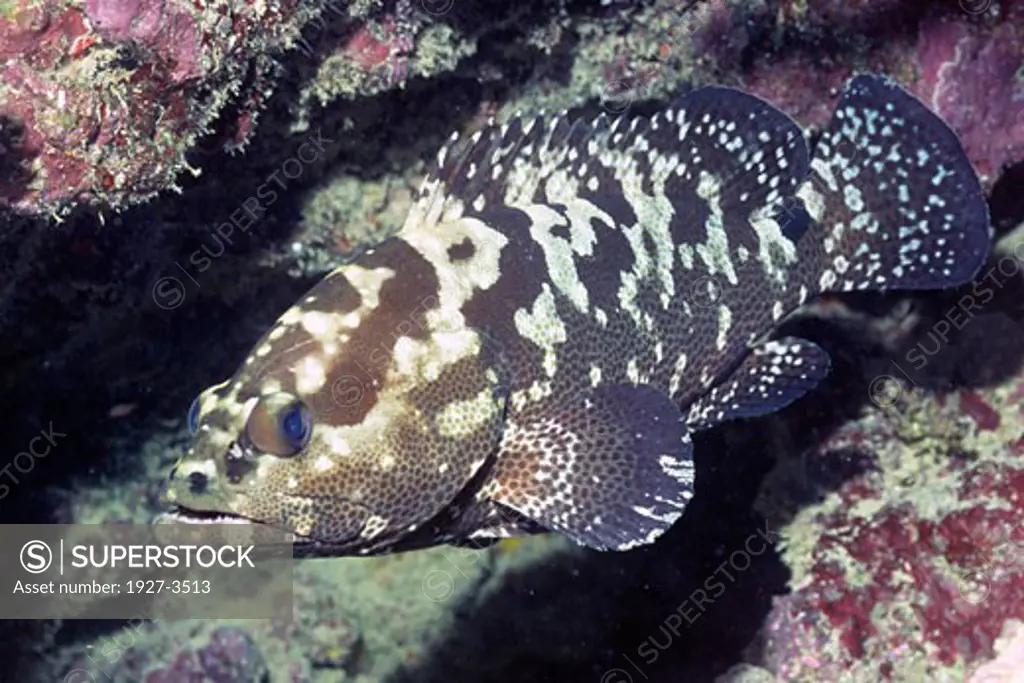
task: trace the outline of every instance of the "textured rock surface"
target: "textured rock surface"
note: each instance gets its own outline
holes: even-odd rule
[[[751,11],[749,3],[720,5],[717,22],[730,30],[697,34],[697,38],[714,60],[723,78],[774,101],[805,125],[824,125],[831,113],[831,99],[851,73],[882,70],[898,79],[945,118],[961,137],[970,157],[989,185],[997,179],[1004,168],[1024,159],[1024,36],[1024,2],[962,1],[958,12],[939,12],[936,4],[890,1],[865,3],[824,0],[801,2],[783,1],[775,4],[782,20],[769,31],[751,30]],[[730,73],[730,65],[748,60],[749,67]]]
[[[1018,407],[1002,396],[987,394],[978,399],[1006,406],[1009,429],[984,434],[969,413],[952,402],[944,408],[930,403],[936,398],[907,397],[906,409],[926,413],[913,416],[875,412],[841,429],[811,455],[810,464],[827,471],[849,458],[862,458],[867,471],[851,478],[819,505],[803,511],[783,534],[784,557],[793,571],[793,594],[778,598],[766,626],[768,663],[784,680],[959,680],[993,655],[993,644],[1008,621],[1024,617],[1024,462],[1021,457]]]
[[[794,457],[783,454],[775,471],[767,478],[759,506],[782,530],[783,558],[792,573],[789,594],[774,598],[758,660],[787,681],[967,680],[996,655],[996,638],[1024,616],[1024,463],[1020,399],[1024,385],[1020,347],[1024,318],[1017,303],[1022,284],[1019,231],[1007,237],[973,284],[876,327],[887,344],[884,357],[859,349],[860,371],[841,386],[860,388],[871,401],[858,419],[816,430],[825,437]],[[776,432],[782,444],[791,443],[790,431],[813,425],[804,417]]]
[[[232,101],[240,106],[234,114],[237,145],[245,141],[261,103],[270,93],[274,70],[272,58],[284,51],[299,34],[300,28],[322,8],[313,2],[248,3],[156,2],[149,0],[87,0],[83,3],[9,0],[0,14],[0,118],[18,130],[4,165],[6,177],[0,193],[0,201],[25,214],[64,210],[70,202],[120,206],[141,201],[164,189],[176,188],[179,175],[189,167],[185,154]]]
[[[1001,638],[995,644],[1000,656],[980,668],[972,675],[969,683],[1021,683],[1024,679],[1024,624],[1018,621],[1008,622]]]

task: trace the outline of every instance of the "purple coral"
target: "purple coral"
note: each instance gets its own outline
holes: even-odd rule
[[[261,652],[250,634],[241,628],[233,627],[220,627],[211,634],[209,644],[199,652],[199,659],[210,683],[239,683],[264,680],[268,674],[267,665]]]
[[[145,683],[256,683],[267,680],[269,673],[263,654],[250,633],[239,627],[226,626],[217,628],[210,633],[208,643],[198,650],[187,646],[177,652],[168,665],[149,671],[145,677]]]
[[[916,90],[959,134],[978,171],[993,181],[1004,167],[1024,159],[1024,3],[1012,2],[1007,5],[1005,19],[995,27],[931,20],[921,25],[917,61],[921,74]]]
[[[106,40],[116,42],[135,41],[141,48],[159,53],[170,65],[168,77],[170,83],[177,84],[200,76],[202,72],[199,62],[203,52],[197,49],[201,36],[192,15],[186,10],[177,8],[172,4],[153,4],[144,0],[86,0],[86,12],[97,34]]]
[[[5,159],[0,170],[0,203],[24,214],[47,213],[78,203],[120,206],[138,202],[174,185],[179,174],[187,168],[185,154],[198,137],[206,133],[234,92],[244,104],[240,116],[251,118],[250,103],[264,103],[266,93],[250,91],[269,88],[270,55],[282,51],[306,21],[318,12],[317,3],[280,0],[256,4],[239,0],[207,6],[202,0],[89,0],[78,6],[51,0],[17,0],[0,17],[0,127],[20,129],[14,160]],[[239,129],[249,133],[251,121],[240,121]]]
[[[987,424],[975,429],[1007,442],[998,450],[1000,458],[971,462],[945,455],[922,479],[903,489],[893,481],[895,462],[919,456],[909,452],[876,458],[879,464],[842,484],[836,503],[813,514],[814,540],[806,566],[794,578],[793,593],[776,599],[765,627],[765,664],[785,680],[862,680],[901,680],[910,666],[934,678],[951,669],[973,670],[993,655],[995,641],[1006,625],[1024,617],[1024,448],[1018,434],[1005,433]],[[813,461],[835,462],[841,452],[852,448],[879,453],[899,442],[898,426],[873,414],[842,429],[810,456]],[[959,400],[946,400],[942,409],[945,421],[960,415],[977,424],[977,420]],[[982,392],[969,392],[974,402],[986,400]]]
[[[1003,168],[1024,160],[1024,4],[1021,0],[963,2],[941,11],[924,12],[924,5],[884,0],[877,2],[838,0],[812,0],[806,3],[783,0],[770,21],[777,21],[774,31],[789,38],[771,50],[761,50],[740,76],[737,85],[768,99],[805,125],[825,125],[832,113],[835,95],[854,72],[873,71],[891,74],[941,115],[960,136],[970,159],[988,184],[995,181]],[[737,26],[751,26],[750,8],[741,2],[716,2],[714,19],[695,34],[695,57],[714,60],[725,78],[735,78],[733,65],[743,62],[749,42],[737,37]]]

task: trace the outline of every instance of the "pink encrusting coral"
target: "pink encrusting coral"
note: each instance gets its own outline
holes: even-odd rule
[[[0,204],[26,214],[58,211],[76,202],[121,206],[134,203],[175,185],[175,180],[186,167],[185,154],[232,100],[264,102],[266,93],[250,93],[251,88],[269,88],[267,56],[282,52],[296,38],[301,27],[322,8],[319,0],[252,3],[239,1],[217,4],[176,0],[88,0],[79,6],[50,0],[15,0],[0,16],[0,126],[19,130],[15,139],[5,141],[5,158],[0,167]]]
[[[1001,651],[999,656],[994,660],[980,667],[972,676],[969,683],[1024,683],[1024,622],[1013,622],[1008,625],[1002,638],[997,642],[997,646]]]
[[[965,0],[952,8],[912,3],[823,0],[800,2],[780,1],[775,32],[784,38],[773,51],[762,52],[740,76],[738,85],[768,99],[806,125],[824,125],[830,114],[833,100],[845,80],[857,72],[878,71],[891,74],[941,115],[959,135],[970,158],[988,185],[995,181],[1005,167],[1024,160],[1024,0]],[[718,2],[717,18],[695,34],[696,55],[720,65],[722,74],[730,77],[730,66],[741,60],[746,43],[735,38],[735,27],[749,24],[750,9],[745,2]],[[853,41],[839,38],[845,27],[856,26]]]
[[[990,179],[997,177],[1004,166],[1024,159],[1024,2],[1009,3],[1005,20],[993,28],[961,23],[930,21],[922,26],[917,57],[921,76],[916,86],[917,92],[957,130],[979,171]]]
[[[959,435],[920,433],[916,422],[922,418],[887,406],[886,415],[876,411],[842,429],[807,457],[824,468],[833,467],[852,449],[870,455],[873,467],[849,480],[819,508],[807,512],[787,533],[795,564],[792,594],[777,598],[765,627],[767,664],[785,681],[911,680],[917,671],[926,680],[943,680],[954,671],[973,671],[993,656],[996,641],[1007,624],[1024,619],[1024,442],[1012,427],[1002,427],[999,420],[979,422],[957,397],[942,402],[919,396],[936,424],[954,424],[972,440],[990,444],[989,455],[983,457],[958,455]],[[979,391],[968,402],[991,401],[986,410],[996,412],[1000,404],[1015,412],[1016,406]],[[1014,425],[1015,417],[1000,422]]]
[[[197,49],[200,37],[199,30],[190,12],[166,4],[152,5],[140,0],[86,0],[86,11],[97,35],[109,41],[118,42],[134,41],[142,48],[160,53],[171,67],[168,79],[171,84],[179,84],[203,74],[199,60],[203,53]]]
[[[365,70],[372,73],[376,72],[384,76],[384,87],[390,87],[404,81],[408,71],[409,56],[415,47],[415,35],[422,26],[412,8],[410,0],[397,0],[394,13],[384,14],[376,34],[370,25],[364,23],[346,40],[341,49],[342,54]]]

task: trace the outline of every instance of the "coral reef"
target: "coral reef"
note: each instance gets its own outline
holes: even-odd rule
[[[998,177],[1003,169],[1024,159],[1024,2],[1007,3],[1004,16],[998,24],[990,26],[929,20],[920,27],[916,57],[919,73],[916,88],[918,94],[946,119],[961,137],[980,173],[990,182]]]
[[[842,429],[811,457],[836,461],[852,448],[873,453],[877,461],[863,474],[844,482],[839,491],[784,532],[785,557],[794,570],[792,594],[778,599],[766,628],[768,660],[785,681],[837,680],[962,680],[962,672],[992,656],[994,642],[1008,620],[1024,618],[1024,466],[1016,428],[995,438],[1000,442],[969,461],[955,451],[961,439],[952,434],[923,434],[908,447],[902,434],[882,415],[877,413]],[[962,424],[973,418],[949,406],[927,421]]]
[[[895,2],[837,2],[833,0],[794,2],[779,2],[777,22],[766,30],[763,14],[756,3],[715,3],[715,16],[694,35],[695,47],[722,81],[730,82],[773,101],[806,125],[823,125],[831,113],[831,99],[853,72],[882,71],[895,76],[945,118],[961,137],[967,152],[988,185],[996,180],[1003,169],[1024,160],[1024,35],[1024,4],[1020,0],[963,2],[958,13],[935,12],[935,4]],[[736,73],[729,65],[746,62],[750,65]]]
[[[432,78],[474,65],[482,80],[500,80],[502,68],[489,52],[476,54],[489,23],[441,22],[450,4],[398,0],[383,9],[308,0],[270,4],[146,4],[146,0],[90,0],[82,6],[12,1],[0,15],[0,52],[5,84],[0,93],[1,144],[6,148],[0,202],[24,213],[64,212],[76,202],[117,208],[147,199],[162,190],[178,188],[182,172],[193,170],[186,154],[214,129],[216,145],[238,150],[249,140],[278,81],[282,57],[294,47],[296,73],[306,81],[292,104],[294,127],[307,126],[311,109],[404,87],[411,77]],[[576,48],[567,83],[554,89],[543,72],[535,76],[537,83],[508,101],[505,110],[574,105],[598,96],[610,111],[619,112],[636,101],[665,95],[686,82],[730,81],[774,101],[807,124],[821,124],[830,110],[829,97],[854,70],[873,69],[896,74],[954,124],[984,177],[993,181],[1003,167],[1021,159],[1024,145],[1020,36],[1024,5],[1017,0],[973,6],[956,16],[935,16],[894,3],[871,6],[842,2],[782,3],[774,16],[766,4],[744,0],[714,0],[704,3],[666,1],[607,17],[605,30],[591,32]],[[529,27],[528,44],[546,53],[564,50],[568,35],[564,15],[556,12],[549,21]],[[835,28],[890,14],[906,33],[850,40]],[[500,25],[522,19],[525,8],[490,19]],[[806,69],[810,50],[816,54],[815,69]]]
[[[203,681],[208,680],[214,683],[230,683],[261,680],[267,677],[269,672],[261,652],[256,648],[252,638],[246,630],[237,627],[219,626],[210,633],[208,643],[196,652],[181,655],[166,669],[148,672],[144,676],[145,683],[174,683],[185,680]]]
[[[214,3],[150,2],[146,0],[88,0],[82,4],[46,0],[39,2],[10,1],[0,13],[0,115],[23,128],[13,151],[17,158],[17,178],[8,169],[0,201],[24,213],[57,212],[73,202],[119,206],[141,201],[164,189],[175,188],[179,173],[189,168],[185,154],[230,102],[241,103],[236,115],[236,144],[243,144],[261,102],[268,96],[274,68],[271,58],[289,46],[302,26],[321,9],[313,2],[252,3],[242,2]]]
[[[314,670],[342,673],[353,668],[362,653],[362,642],[359,631],[350,621],[323,604],[330,599],[321,598],[318,604],[298,603],[300,619],[293,623],[256,622],[220,623],[205,622],[168,624],[152,623],[131,626],[102,639],[92,654],[81,654],[70,662],[63,677],[103,675],[112,682],[173,683],[244,683],[267,680],[295,682],[312,680]]]
[[[317,49],[305,42],[305,46],[321,58],[313,75],[300,97],[300,104],[307,107],[313,98],[319,105],[326,105],[338,98],[348,99],[372,95],[402,86],[411,76],[432,77],[455,68],[461,58],[472,54],[475,50],[475,43],[470,36],[460,35],[433,20],[445,11],[443,6],[433,8],[429,2],[415,8],[411,0],[398,0],[393,9],[369,20],[354,20],[342,35],[329,40],[319,40]]]
[[[891,357],[865,367],[866,376],[859,383],[873,404],[859,419],[843,423],[797,458],[782,456],[779,467],[768,477],[761,504],[770,520],[783,527],[781,549],[792,574],[790,594],[776,597],[765,627],[763,654],[765,664],[785,681],[965,680],[995,655],[994,644],[1004,629],[1024,618],[1024,442],[1021,438],[1019,398],[1024,390],[1019,345],[997,340],[1019,338],[1024,320],[1014,301],[1020,287],[1019,242],[1008,236],[971,288],[952,293],[934,315],[920,314],[903,326],[887,328]],[[983,294],[988,286],[988,306],[969,317],[956,317],[971,293]],[[818,491],[813,505],[793,506],[795,490]],[[948,322],[951,311],[960,333]]]
[[[998,658],[979,668],[972,676],[969,683],[1021,683],[1024,679],[1024,623],[1017,621],[1008,622],[1002,635],[995,646],[999,654]]]
[[[200,621],[132,623],[97,637],[90,649],[70,648],[60,660],[54,673],[70,683],[86,683],[90,676],[116,683],[245,683],[268,680],[277,683],[349,680],[380,680],[417,661],[435,636],[450,626],[454,617],[450,606],[476,593],[491,564],[485,551],[461,556],[451,549],[440,549],[403,557],[366,560],[346,567],[319,561],[299,567],[296,572],[294,620]],[[397,631],[370,627],[396,619],[405,626]]]
[[[11,1],[0,11],[0,63],[4,76],[0,94],[0,115],[5,152],[0,203],[25,214],[64,213],[76,203],[119,208],[145,200],[163,190],[178,190],[182,172],[200,173],[188,160],[195,146],[239,150],[247,144],[280,77],[280,61],[290,49],[298,53],[300,71],[319,59],[318,72],[308,89],[326,104],[339,95],[364,96],[400,87],[411,74],[434,75],[451,67],[472,49],[448,50],[456,42],[448,29],[426,26],[436,15],[401,0],[393,12],[378,12],[366,4],[297,0],[269,3],[156,3],[145,0],[88,0],[83,4]],[[309,95],[300,97],[300,109]]]
[[[694,85],[719,81],[760,93],[814,131],[832,111],[835,93],[851,72],[890,72],[949,119],[995,197],[1016,199],[1024,150],[1022,0],[949,3],[849,0],[531,0],[509,3],[388,0],[314,1],[0,0],[0,355],[4,368],[0,407],[9,455],[49,423],[68,435],[0,498],[2,521],[144,522],[157,510],[160,487],[187,435],[183,417],[195,393],[230,372],[272,320],[326,271],[397,229],[428,162],[446,137],[522,111],[573,109],[644,112],[651,102]],[[657,547],[622,556],[582,553],[557,538],[539,538],[478,552],[444,548],[398,557],[303,563],[296,571],[295,622],[1,624],[5,680],[34,681],[378,681],[757,681],[996,681],[1020,670],[1020,621],[1024,620],[1024,447],[1021,442],[1021,278],[996,262],[962,291],[870,300],[829,298],[795,323],[830,350],[837,373],[817,395],[768,420],[733,425],[698,444],[698,495],[687,514]],[[1003,231],[1024,221],[1020,202],[993,199],[993,219]],[[956,308],[967,293],[982,301],[977,285],[996,293],[980,315]],[[117,208],[98,216],[75,205]],[[1007,242],[1002,255],[1024,253]]]

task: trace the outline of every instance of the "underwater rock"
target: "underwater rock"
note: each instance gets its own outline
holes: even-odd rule
[[[970,157],[985,181],[994,181],[1003,169],[1024,159],[1024,1],[1006,2],[1005,14],[998,24],[991,26],[965,22],[956,23],[931,20],[921,25],[916,58],[919,75],[915,89],[959,134]]]
[[[822,126],[830,115],[833,97],[852,73],[876,71],[892,74],[945,119],[961,138],[966,152],[987,186],[991,186],[1003,169],[1024,159],[1024,3],[1019,0],[963,0],[957,8],[939,4],[832,0],[786,1],[779,4],[778,13],[751,10],[757,3],[739,2],[718,3],[715,21],[702,28],[695,37],[696,54],[711,62],[710,71],[726,79],[737,79],[733,65],[747,60],[750,65],[738,75],[738,85],[773,102],[805,125]]]
[[[49,0],[38,3],[15,0],[11,9],[0,14],[0,203],[26,215],[61,215],[76,204],[121,208],[147,200],[165,189],[177,190],[182,173],[200,174],[185,157],[192,149],[236,151],[245,147],[255,130],[258,117],[285,72],[306,82],[294,104],[298,128],[305,125],[311,104],[372,95],[399,88],[413,75],[429,77],[450,70],[476,47],[437,19],[452,7],[449,2],[399,0],[386,10],[378,3],[346,3],[335,0],[274,0],[270,3],[132,0],[88,0],[70,6]]]
[[[184,154],[208,131],[229,103],[237,103],[235,145],[244,144],[258,109],[270,91],[274,66],[273,57],[291,45],[303,25],[321,11],[321,1],[285,0],[263,3],[155,2],[151,0],[92,0],[82,3],[16,1],[0,18],[0,131],[17,127],[0,170],[0,204],[25,214],[61,212],[76,203],[119,207],[145,200],[161,190],[176,188],[175,181],[189,167]]]
[[[155,622],[140,624],[110,636],[106,645],[99,647],[93,656],[79,657],[66,675],[68,681],[92,681],[99,672],[112,681],[141,681],[145,683],[236,683],[265,681],[268,675],[267,663],[258,644],[246,628],[230,625],[224,626],[183,624],[184,628],[163,632]]]
[[[336,606],[331,598],[311,591],[308,579],[300,571],[294,621],[283,622],[267,620],[221,621],[145,622],[101,638],[91,654],[76,656],[64,674],[69,683],[83,683],[101,674],[112,683],[256,683],[269,680],[309,681],[314,670],[331,670],[341,675],[358,664],[363,645],[361,632],[350,615]]]
[[[193,650],[188,650],[178,654],[168,666],[147,673],[144,682],[149,683],[204,683],[205,674]]]
[[[1019,407],[1011,397],[1024,386],[1024,378],[995,389],[963,390],[936,397],[907,389],[885,374],[872,383],[871,395],[878,409],[843,427],[809,454],[802,474],[810,481],[831,489],[823,474],[844,464],[855,452],[863,465],[818,505],[803,510],[783,533],[786,559],[792,570],[791,594],[775,598],[765,628],[764,663],[785,681],[965,680],[962,676],[993,656],[994,643],[1009,622],[1024,619],[1024,444],[1016,427]],[[978,420],[978,403],[983,403],[985,419]]]
[[[978,669],[968,683],[1024,683],[1024,623],[1018,622],[1008,622],[1003,635],[996,643],[996,649],[1001,653],[997,658]]]
[[[264,680],[269,674],[263,655],[248,632],[238,627],[225,626],[218,628],[211,634],[209,644],[199,651],[198,656],[207,677],[211,683],[239,683]]]

